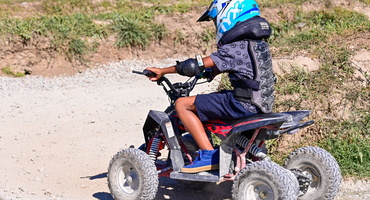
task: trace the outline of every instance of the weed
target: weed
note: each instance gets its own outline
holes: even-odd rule
[[[179,3],[174,6],[174,10],[175,12],[184,13],[188,12],[192,5],[191,6],[190,2],[185,2],[187,1]]]
[[[19,77],[24,77],[25,75],[25,73],[19,72],[15,72],[11,67],[7,66],[2,68],[1,67],[1,71],[5,74],[10,76]]]
[[[359,0],[359,1],[369,5],[370,4],[370,0]]]
[[[203,30],[200,37],[201,37],[201,41],[202,41],[207,44],[208,44],[214,41],[215,35],[214,37],[215,33],[214,29],[208,28],[207,28]]]
[[[87,9],[92,8],[90,1],[86,0],[66,0],[48,1],[44,0],[43,2],[42,0],[42,6],[45,13],[52,15],[59,14],[57,15],[68,14],[73,13],[77,11],[79,12],[82,11],[87,11]]]
[[[79,39],[73,39],[69,41],[68,47],[69,47],[67,51],[67,55],[69,59],[74,60],[83,60],[83,56],[85,55],[88,48],[86,44],[83,40]]]
[[[174,39],[173,37],[174,43],[174,44],[178,44],[177,43],[183,44],[185,40],[185,35],[181,30],[177,29],[175,31]]]
[[[231,90],[234,88],[231,85],[228,75],[224,74],[223,73],[219,84],[217,89],[218,91],[225,90]]]
[[[142,22],[135,18],[131,18],[120,15],[114,19],[113,25],[112,23],[113,28],[112,29],[116,32],[117,36],[116,37],[117,39],[115,45],[120,48],[125,47],[134,46],[138,46],[144,48],[148,44],[151,37],[150,33],[147,29]]]
[[[281,84],[278,85],[277,89],[276,89],[279,94],[285,95],[289,95],[296,94],[296,93],[303,94],[307,91],[305,87],[307,84],[307,82],[310,78],[308,73],[303,69],[299,67],[293,66],[289,70],[288,68],[289,72],[283,70],[282,74],[286,74],[284,76],[280,75],[277,75],[278,79]]]
[[[13,71],[10,67],[3,67],[1,70],[4,74],[9,75],[13,75],[14,72]]]
[[[152,36],[155,40],[159,40],[159,41],[164,39],[167,35],[167,30],[164,24],[160,24],[152,23],[154,24],[150,24],[150,30],[152,34]]]

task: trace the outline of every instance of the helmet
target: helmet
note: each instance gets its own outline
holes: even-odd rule
[[[215,24],[216,28],[216,37],[217,43],[223,35],[223,34],[235,26],[239,22],[244,21],[255,16],[259,16],[260,13],[257,2],[254,0],[214,0],[210,6],[207,10],[196,22],[204,21],[208,21],[213,20]]]

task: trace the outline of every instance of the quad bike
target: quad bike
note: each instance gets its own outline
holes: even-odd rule
[[[169,177],[176,180],[181,186],[196,189],[201,189],[209,183],[229,180],[233,181],[232,198],[238,200],[274,200],[278,199],[285,200],[299,199],[304,200],[328,200],[334,198],[339,189],[341,178],[339,166],[333,156],[321,148],[309,146],[297,149],[288,156],[284,163],[283,167],[271,161],[266,150],[265,141],[275,138],[282,134],[292,134],[301,129],[314,123],[313,121],[301,122],[311,112],[307,110],[265,114],[257,114],[243,119],[231,121],[219,120],[204,122],[205,129],[214,148],[219,148],[220,154],[220,166],[218,170],[203,172],[192,174],[181,173],[179,169],[193,161],[199,148],[191,136],[186,131],[174,110],[174,104],[177,98],[188,96],[201,78],[206,78],[210,81],[207,71],[203,73],[184,82],[172,84],[165,76],[157,81],[158,85],[162,85],[170,101],[170,105],[164,112],[151,110],[148,115],[143,127],[145,143],[138,148],[131,147],[123,149],[113,156],[108,169],[108,185],[113,198],[119,200],[154,199],[158,189],[159,177]],[[152,72],[145,70],[141,72],[132,72],[148,76],[153,76]],[[218,145],[213,144],[212,134],[221,140]]]

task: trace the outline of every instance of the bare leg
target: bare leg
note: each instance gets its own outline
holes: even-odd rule
[[[197,112],[196,108],[194,104],[195,100],[195,96],[191,96],[187,97],[180,98],[176,101],[175,105],[175,109],[179,117],[182,122],[194,139],[200,148],[200,149],[205,150],[213,150],[213,148],[211,144],[208,139],[207,135],[201,122],[199,118],[195,113]]]

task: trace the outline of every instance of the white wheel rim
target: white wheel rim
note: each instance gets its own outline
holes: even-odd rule
[[[140,182],[139,180],[139,176],[135,168],[133,167],[129,164],[123,164],[120,168],[117,173],[118,173],[118,184],[120,188],[124,193],[131,194],[138,190]]]
[[[298,168],[304,172],[308,172],[312,176],[312,180],[310,185],[306,194],[313,193],[319,188],[320,188],[321,184],[321,176],[318,169],[309,164],[303,164]]]
[[[265,182],[263,181],[257,180],[259,181],[254,181],[247,183],[246,187],[244,187],[245,189],[246,190],[242,192],[242,198],[245,200],[274,200],[274,196],[272,188]]]

